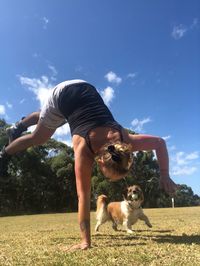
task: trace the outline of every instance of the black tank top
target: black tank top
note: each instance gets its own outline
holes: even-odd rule
[[[107,106],[104,104],[103,100],[100,95],[97,91],[95,87],[87,83],[79,83],[77,84],[72,84],[65,87],[61,93],[59,97],[58,106],[61,112],[67,120],[69,124],[72,136],[77,134],[85,138],[88,145],[91,150],[92,150],[88,134],[93,129],[100,126],[109,126],[116,129],[120,131],[121,141],[122,137],[121,131],[122,127],[116,122]]]

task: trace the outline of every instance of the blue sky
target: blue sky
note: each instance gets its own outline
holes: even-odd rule
[[[125,127],[130,128],[140,133],[157,135],[165,138],[168,147],[170,158],[170,173],[175,182],[191,186],[194,192],[200,195],[200,104],[200,4],[198,0],[186,1],[170,0],[166,1],[158,0],[150,1],[146,0],[103,0],[99,1],[91,0],[39,0],[21,1],[1,0],[0,5],[0,31],[1,35],[0,48],[0,80],[1,84],[0,103],[0,117],[12,124],[24,115],[39,109],[53,86],[65,80],[78,78],[86,80],[96,86],[113,113],[115,118]],[[71,143],[68,125],[58,129],[54,137],[67,143]]]

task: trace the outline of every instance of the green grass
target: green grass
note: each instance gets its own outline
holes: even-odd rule
[[[77,251],[69,253],[62,251],[62,247],[69,246],[79,242],[79,230],[76,213],[36,215],[25,216],[5,217],[0,218],[0,265],[4,266],[7,265],[73,265],[135,265],[133,266],[142,265],[185,265],[200,265],[200,207],[193,207],[189,208],[159,209],[147,209],[143,211],[147,214],[153,226],[152,230],[148,228],[142,222],[138,222],[134,227],[134,234],[130,235],[123,230],[116,232],[113,231],[110,223],[107,223],[100,228],[100,234],[94,235],[95,218],[95,214],[91,213],[92,231],[92,248],[86,251]]]

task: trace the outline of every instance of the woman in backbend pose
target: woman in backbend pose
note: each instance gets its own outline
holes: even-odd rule
[[[169,167],[168,154],[165,142],[162,138],[149,135],[135,135],[131,134],[119,124],[115,120],[94,86],[82,80],[65,81],[57,85],[52,92],[45,105],[42,107],[41,112],[35,112],[24,118],[14,126],[7,129],[10,144],[3,149],[0,154],[0,175],[4,175],[7,170],[7,163],[11,155],[35,145],[40,145],[46,142],[54,133],[56,129],[67,121],[69,124],[72,136],[73,147],[75,156],[75,170],[78,199],[78,217],[81,234],[81,243],[75,245],[70,249],[86,249],[91,246],[90,227],[90,201],[91,179],[92,170],[95,159],[96,160],[103,174],[111,180],[114,181],[121,179],[127,174],[133,161],[132,152],[142,150],[155,150],[159,164],[160,174],[160,186],[168,193],[174,193],[177,186],[171,179],[169,175]],[[32,133],[21,136],[22,132],[33,124],[37,124],[36,129]]]

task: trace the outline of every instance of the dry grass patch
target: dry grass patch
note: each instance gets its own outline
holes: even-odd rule
[[[38,215],[8,217],[4,217],[0,218],[0,265],[85,265],[135,265],[194,265],[200,265],[200,207],[191,208],[159,209],[146,209],[145,211],[153,225],[152,229],[147,228],[142,222],[138,222],[134,227],[134,232],[131,236],[122,230],[117,232],[113,231],[110,223],[107,223],[100,228],[101,232],[98,234],[94,234],[95,218],[95,214],[92,212],[92,241],[93,247],[86,251],[78,251],[69,253],[61,251],[62,246],[69,246],[79,242],[79,228],[77,222],[77,213]]]

